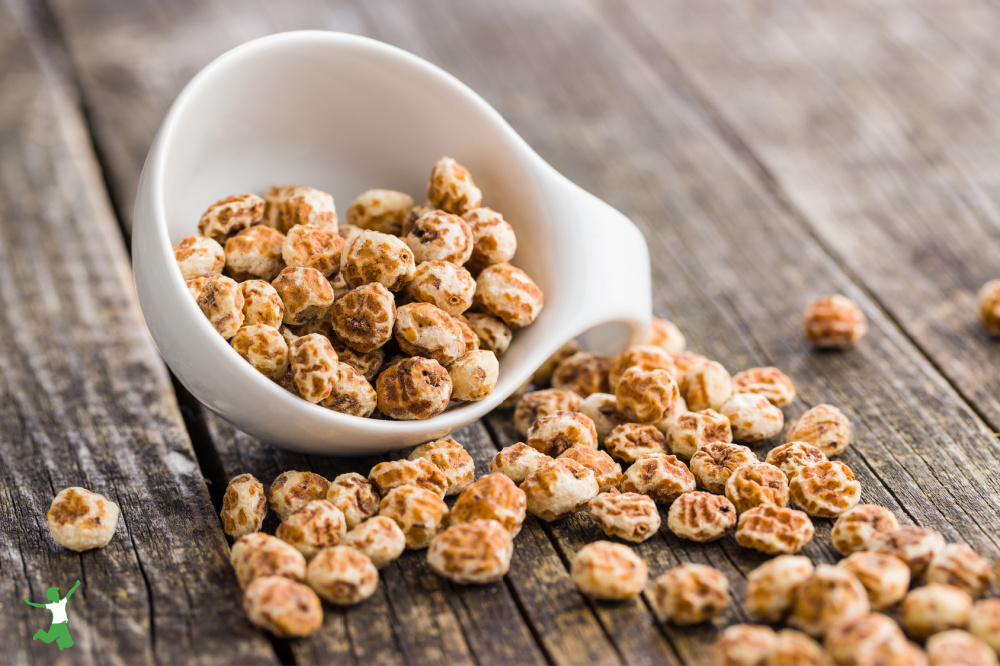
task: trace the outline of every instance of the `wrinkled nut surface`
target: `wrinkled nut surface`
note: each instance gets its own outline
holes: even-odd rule
[[[282,268],[282,245],[284,238],[282,233],[265,226],[254,226],[240,232],[225,242],[225,265],[227,273],[238,281],[253,279],[272,280]]]
[[[626,423],[615,427],[604,439],[604,444],[610,454],[616,458],[628,463],[634,462],[642,455],[667,452],[666,439],[655,426],[630,423]]]
[[[482,477],[466,487],[459,495],[448,517],[449,526],[476,520],[489,520],[496,521],[508,531],[512,538],[517,535],[526,516],[527,501],[525,492],[506,476],[497,471]]]
[[[582,402],[581,397],[570,391],[555,389],[546,389],[538,391],[528,392],[518,402],[513,415],[514,424],[519,434],[526,437],[530,428],[537,420],[553,414],[558,411],[577,412]]]
[[[466,353],[479,350],[480,346],[478,337],[469,325],[467,318],[463,315],[453,315],[451,319],[458,325],[461,330]]]
[[[617,386],[623,374],[632,367],[638,367],[644,370],[651,370],[660,369],[669,372],[672,376],[676,376],[676,367],[670,354],[658,346],[650,345],[633,345],[614,358],[608,369],[608,377],[609,389],[602,392],[612,392]]]
[[[987,282],[979,291],[977,295],[979,310],[979,321],[990,336],[1000,336],[1000,279]]]
[[[763,396],[773,405],[780,408],[789,405],[795,400],[796,391],[790,378],[777,368],[773,367],[757,367],[740,372],[732,377],[734,393],[751,393]]]
[[[466,401],[477,401],[485,398],[492,394],[499,376],[499,363],[494,353],[486,350],[473,350],[466,353],[448,365],[447,369],[453,385],[452,399]]]
[[[495,455],[490,464],[490,472],[495,473],[501,473],[508,477],[516,484],[520,484],[532,473],[542,465],[550,462],[554,459],[522,443],[517,443],[503,449]]]
[[[385,361],[385,351],[381,349],[374,349],[368,352],[359,352],[343,343],[335,334],[331,341],[338,356],[339,362],[348,365],[358,371],[367,381],[371,382],[376,379]]]
[[[321,626],[323,618],[321,603],[315,592],[306,585],[280,576],[265,576],[256,579],[245,588],[243,603],[248,619],[256,626],[280,638],[296,638],[308,636]]]
[[[215,275],[205,280],[197,297],[197,303],[199,307],[219,334],[227,340],[233,337],[243,324],[244,316],[242,310],[244,303],[242,291],[238,283],[231,278],[221,275]]]
[[[349,291],[334,302],[331,311],[331,323],[333,331],[343,343],[359,353],[371,352],[382,346],[392,338],[397,315],[394,297],[381,283],[369,283]]]
[[[413,276],[416,268],[413,252],[401,239],[391,235],[369,230],[364,230],[347,243],[342,253],[340,270],[347,285],[353,288],[370,283],[377,282],[394,292],[402,290]]]
[[[258,371],[273,380],[279,379],[287,373],[290,366],[288,346],[284,338],[277,329],[266,325],[243,325],[230,340],[230,344],[237,353]]]
[[[880,613],[871,613],[845,619],[832,625],[824,638],[824,646],[837,664],[854,664],[854,656],[869,645],[890,641],[905,641],[905,636],[897,624],[889,617]]]
[[[224,494],[220,516],[225,534],[231,538],[236,539],[248,534],[260,531],[267,511],[267,499],[261,482],[250,474],[241,474],[231,479]]]
[[[735,471],[746,464],[759,462],[752,450],[745,446],[722,441],[704,443],[690,459],[690,467],[699,488],[715,494],[725,494],[728,481]]]
[[[321,549],[336,546],[343,538],[346,532],[346,521],[342,512],[325,499],[310,501],[286,517],[277,528],[276,536],[298,550],[307,560],[313,558]]]
[[[520,487],[526,493],[527,511],[541,519],[550,522],[563,518],[581,509],[599,493],[599,485],[595,475],[590,469],[573,460],[562,458],[542,466],[527,477]]]
[[[551,381],[553,388],[570,390],[585,398],[594,393],[607,393],[610,389],[608,378],[608,372],[612,363],[610,358],[602,354],[590,352],[579,352],[560,362],[553,374]]]
[[[799,551],[814,537],[814,527],[808,515],[801,511],[776,506],[772,504],[765,504],[748,510],[741,515],[737,525],[736,540],[739,545],[769,554],[793,554]]]
[[[414,550],[426,548],[433,537],[441,527],[448,512],[448,507],[437,493],[412,485],[403,485],[392,489],[382,500],[380,506],[380,514],[394,520],[405,535],[406,547]]]
[[[710,663],[720,666],[764,666],[774,650],[777,640],[777,633],[769,627],[761,625],[742,624],[728,626],[718,636],[713,644],[711,652]]]
[[[618,487],[622,478],[622,467],[612,459],[607,453],[585,445],[578,444],[571,447],[560,454],[559,458],[571,459],[590,469],[594,474],[598,482],[600,492],[605,492]]]
[[[436,466],[445,478],[445,495],[453,495],[459,493],[474,480],[475,466],[473,459],[460,443],[451,438],[443,438],[419,446],[412,451],[408,457],[411,462],[421,458],[428,460]]]
[[[653,316],[646,344],[658,346],[671,354],[682,352],[686,346],[686,341],[684,336],[678,327],[671,321]]]
[[[433,165],[428,184],[427,195],[429,201],[436,207],[457,215],[461,215],[467,212],[480,207],[482,200],[482,194],[465,167],[450,157],[442,157]]]
[[[345,212],[345,216],[347,223],[358,227],[383,233],[397,235],[401,233],[403,220],[414,205],[414,201],[412,197],[405,193],[393,190],[379,189],[370,189],[358,196],[348,207]]]
[[[669,570],[654,580],[650,600],[655,614],[660,621],[684,626],[705,622],[723,613],[729,601],[728,581],[724,575],[716,569],[706,565],[687,563]]]
[[[491,351],[498,356],[503,355],[508,348],[512,339],[512,332],[502,320],[491,315],[480,313],[471,313],[466,315],[466,319],[469,326],[478,338],[480,349]]]
[[[827,517],[835,517],[856,506],[860,500],[861,488],[852,471],[846,464],[838,461],[828,461],[805,466],[800,469],[798,474],[789,482],[789,496],[792,502],[812,516]]]
[[[345,243],[349,243],[354,238],[364,230],[360,227],[352,224],[344,223],[338,225],[337,232],[345,241]]]
[[[417,264],[436,260],[453,263],[460,266],[466,263],[471,256],[473,248],[473,235],[468,223],[461,217],[439,209],[428,212],[416,220],[403,239],[412,252]]]
[[[279,576],[298,581],[304,581],[306,573],[306,561],[303,555],[292,546],[273,536],[257,532],[240,537],[231,547],[231,562],[240,585],[245,588],[255,579],[268,576]]]
[[[624,372],[617,384],[615,391],[617,412],[629,420],[644,424],[656,423],[671,414],[676,407],[679,397],[678,387],[669,372],[661,369],[645,370],[639,367],[633,367]]]
[[[821,404],[805,412],[791,427],[787,435],[789,441],[801,441],[819,448],[828,457],[836,455],[844,451],[850,443],[851,433],[851,427],[848,419],[841,410],[831,405]]]
[[[718,442],[728,443],[733,441],[733,434],[729,420],[726,416],[712,409],[706,409],[698,412],[686,411],[667,421],[666,434],[670,451],[675,454],[690,459],[696,454],[698,450],[709,443]]]
[[[406,287],[407,294],[415,301],[429,303],[452,315],[460,315],[472,305],[477,284],[467,269],[449,261],[439,260],[428,260],[417,265],[413,278]]]
[[[726,483],[725,493],[740,513],[765,504],[771,504],[781,507],[787,506],[789,495],[788,482],[781,470],[770,464],[758,462],[750,462],[734,470]]]
[[[926,654],[931,666],[953,666],[957,664],[972,664],[986,666],[996,666],[999,662],[997,656],[987,643],[965,631],[955,629],[936,634],[929,638],[926,644]]]
[[[834,546],[841,554],[848,555],[857,551],[870,550],[876,535],[894,530],[899,527],[896,517],[889,509],[877,505],[867,504],[860,504],[840,514],[831,531],[831,539]]]
[[[709,409],[721,411],[724,404],[733,395],[733,386],[731,377],[727,370],[718,362],[705,360],[684,372],[680,389],[690,411],[698,411]]]
[[[867,333],[868,327],[865,315],[854,301],[840,294],[835,294],[812,301],[806,308],[803,319],[806,338],[813,347],[820,348],[836,348],[845,349],[853,346]]]
[[[314,333],[297,338],[291,345],[289,350],[290,366],[300,396],[309,402],[317,403],[329,397],[337,377],[338,358],[329,339],[320,334]]]
[[[410,355],[433,359],[446,366],[465,354],[465,345],[462,330],[449,314],[437,307],[428,303],[412,303],[397,308],[394,335],[403,352]]]
[[[918,645],[906,640],[893,639],[885,641],[871,642],[866,642],[860,645],[854,657],[855,664],[896,664],[910,666],[928,666],[929,663],[924,652]]]
[[[910,569],[912,580],[918,580],[922,578],[934,556],[944,548],[945,544],[943,536],[935,531],[913,525],[905,525],[892,530],[880,533],[874,537],[870,544],[870,550],[896,556],[906,563]]]
[[[297,225],[323,227],[338,232],[338,222],[334,198],[326,192],[310,187],[287,185],[283,186],[270,186],[266,196],[266,207],[264,211],[264,224],[285,233]]]
[[[225,253],[221,245],[211,238],[193,235],[183,238],[173,249],[175,258],[184,280],[188,281],[201,277],[207,278],[220,273],[225,265]]]
[[[790,441],[771,450],[767,455],[765,462],[774,465],[780,469],[790,481],[797,475],[800,469],[808,465],[828,461],[827,456],[818,448],[804,442]]]
[[[675,377],[679,385],[683,384],[683,380],[688,373],[696,367],[710,361],[706,356],[692,352],[686,351],[676,352],[671,354],[672,360],[676,369],[676,373]]]
[[[379,411],[390,417],[401,420],[426,420],[442,412],[447,408],[452,392],[452,383],[447,370],[439,363],[432,359],[415,357],[402,360],[390,366],[379,375],[376,384]]]
[[[196,302],[201,294],[205,284],[209,278],[196,278],[191,280],[187,280],[185,283],[187,289]]]
[[[815,569],[811,577],[802,583],[797,593],[790,618],[792,624],[812,636],[821,637],[836,623],[847,619],[865,615],[871,611],[866,590],[856,576],[847,569],[827,564],[819,564]]]
[[[468,265],[477,271],[490,265],[507,262],[511,260],[516,252],[517,246],[517,240],[513,227],[505,221],[501,214],[487,207],[481,207],[470,210],[463,214],[463,218],[469,225],[472,232],[473,244],[472,254],[468,261]]]
[[[199,221],[198,228],[199,235],[209,237],[220,243],[229,235],[238,231],[259,223],[263,217],[265,201],[260,197],[251,193],[247,193],[222,199],[209,206]]]
[[[898,558],[886,554],[867,551],[857,551],[837,564],[852,572],[867,590],[870,606],[875,610],[884,610],[899,602],[906,594],[909,588],[911,577],[909,568]]]
[[[406,547],[405,535],[395,521],[385,516],[374,516],[358,524],[348,531],[341,544],[351,547],[369,558],[377,569],[382,569],[401,555]]]
[[[560,410],[549,415],[540,417],[532,424],[527,433],[526,444],[531,447],[553,458],[558,456],[571,447],[578,445],[596,449],[598,445],[595,426],[589,418],[580,413]]]
[[[297,266],[313,268],[328,277],[339,271],[342,253],[346,245],[344,239],[334,230],[323,227],[296,225],[287,232],[281,245],[281,256],[287,266]]]
[[[748,574],[744,602],[748,610],[767,623],[779,623],[785,621],[791,612],[797,592],[803,583],[811,577],[814,571],[814,566],[808,557],[791,555],[781,555],[762,564]]]
[[[344,514],[347,529],[350,530],[360,523],[377,514],[379,509],[380,497],[378,493],[365,477],[360,474],[352,472],[338,476],[329,484],[326,499]]]
[[[244,317],[243,325],[263,325],[277,328],[282,325],[284,306],[277,292],[268,282],[261,280],[248,280],[239,284],[244,298],[244,304],[242,310]]]
[[[695,490],[696,483],[693,475],[684,463],[672,455],[660,454],[643,455],[625,471],[620,487],[623,492],[634,492],[647,495],[659,504],[671,504],[681,495]]]
[[[934,634],[952,629],[964,628],[968,622],[973,603],[972,598],[965,592],[957,587],[936,583],[932,583],[910,591],[903,600],[900,606],[900,622],[907,634],[915,640],[924,640]]]
[[[477,278],[475,302],[481,305],[488,313],[498,317],[511,328],[520,328],[533,323],[544,306],[544,295],[528,274],[508,263],[493,264],[482,270]]]
[[[721,413],[729,420],[732,430],[734,440],[742,442],[756,442],[774,437],[780,433],[784,425],[784,416],[781,410],[773,405],[763,396],[753,393],[737,393],[727,400],[721,408]]]
[[[977,601],[974,605],[969,617],[968,628],[969,632],[990,645],[995,652],[1000,656],[1000,598],[991,598]]]
[[[364,376],[350,365],[338,362],[335,367],[331,390],[329,395],[321,401],[322,406],[337,412],[359,417],[368,417],[373,413],[377,405],[377,396],[375,390]]]
[[[65,548],[78,552],[106,546],[114,536],[120,511],[119,506],[102,495],[80,487],[68,487],[59,492],[53,500],[46,516],[46,525],[53,539]]]
[[[935,554],[925,573],[925,578],[928,583],[948,584],[963,590],[974,599],[980,598],[986,594],[994,580],[994,574],[988,561],[966,544],[948,544]]]
[[[452,525],[432,538],[427,554],[427,561],[432,570],[440,576],[459,584],[487,584],[500,580],[509,570],[513,547],[511,535],[495,520],[474,519],[470,521]]]
[[[811,637],[801,632],[790,629],[782,629],[778,634],[771,653],[766,663],[775,666],[830,666],[832,662],[830,657],[818,642]]]
[[[438,208],[430,201],[428,200],[421,204],[413,206],[406,214],[403,219],[399,233],[394,235],[405,237],[413,227],[417,220],[424,215]]]
[[[596,541],[581,548],[573,560],[571,571],[572,580],[580,592],[591,598],[605,600],[624,600],[632,598],[641,593],[648,579],[648,571],[645,562],[627,546],[606,541]]]
[[[735,508],[727,498],[702,491],[693,491],[682,495],[669,507],[667,524],[669,529],[678,537],[702,543],[711,542],[723,537],[735,527],[737,522],[737,513]]]
[[[334,300],[333,291],[330,284],[320,272],[312,268],[302,267],[287,267],[281,271],[271,284],[276,290],[284,305],[283,322],[289,325],[300,325],[321,319],[327,315]]]
[[[601,393],[596,393],[590,395],[579,404],[578,411],[591,418],[595,425],[599,443],[606,443],[606,437],[617,427],[629,422],[617,412],[617,403],[616,398],[613,394]]]
[[[415,459],[388,461],[376,464],[370,471],[368,479],[375,491],[384,497],[391,489],[407,484],[414,485],[432,492],[443,498],[448,486],[447,478],[440,468],[429,459],[419,457]]]
[[[589,512],[591,517],[597,525],[606,535],[637,543],[643,542],[656,534],[662,522],[656,504],[650,497],[638,493],[610,491],[599,494],[588,503]]]
[[[338,606],[349,606],[358,604],[371,596],[377,588],[379,576],[377,568],[367,556],[348,546],[336,546],[321,550],[308,565],[307,580],[310,587],[323,599]]]
[[[567,342],[555,352],[534,372],[530,381],[536,386],[540,387],[549,385],[555,369],[561,361],[583,350],[578,341],[574,339]]]
[[[292,470],[283,473],[274,479],[268,491],[268,498],[270,509],[276,513],[279,519],[283,520],[295,510],[313,500],[326,499],[330,485],[329,481],[320,475],[310,472],[304,472]]]

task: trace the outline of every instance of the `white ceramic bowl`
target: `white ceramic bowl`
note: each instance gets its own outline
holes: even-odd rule
[[[137,194],[133,232],[133,264],[138,295],[147,326],[168,366],[199,401],[239,428],[268,442],[299,451],[340,455],[385,452],[442,437],[488,413],[530,377],[535,368],[564,343],[590,329],[593,346],[613,352],[645,334],[651,313],[649,253],[641,233],[622,214],[571,183],[542,160],[483,99],[450,75],[412,54],[365,37],[309,30],[269,36],[238,47],[213,61],[188,84],[170,109],[149,151]],[[484,204],[502,212],[518,233],[518,251],[513,263],[531,274],[545,293],[545,308],[534,324],[518,332],[501,362],[496,391],[486,400],[458,405],[429,420],[408,422],[365,419],[339,414],[297,398],[255,371],[216,333],[187,291],[171,249],[184,236],[196,233],[198,218],[210,203],[230,194],[252,191],[263,194],[271,184],[292,182],[332,192],[341,210],[361,192],[374,186],[406,191],[422,202],[431,164],[445,154],[467,166],[484,194]]]

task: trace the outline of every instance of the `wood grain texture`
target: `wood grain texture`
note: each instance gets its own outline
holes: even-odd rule
[[[15,663],[276,662],[272,647],[244,621],[238,588],[229,570],[226,548],[164,370],[143,327],[134,299],[127,259],[71,89],[49,59],[28,8],[18,2],[0,6],[0,256],[0,611],[0,662]],[[106,548],[77,554],[58,546],[48,534],[44,518],[55,492],[76,484],[100,492],[122,507],[117,534]],[[23,604],[24,597],[43,603],[47,586],[58,586],[63,594],[79,579],[83,584],[68,604],[70,628],[77,645],[64,651],[30,638],[51,623],[49,613]]]

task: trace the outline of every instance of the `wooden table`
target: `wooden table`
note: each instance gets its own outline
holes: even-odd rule
[[[726,540],[705,547],[677,540],[667,530],[636,548],[655,575],[686,560],[709,563],[727,574],[736,600],[722,618],[708,626],[681,628],[656,623],[643,599],[616,605],[589,602],[575,591],[566,569],[578,548],[601,535],[586,514],[549,525],[527,520],[505,582],[483,587],[454,586],[432,575],[421,553],[409,553],[385,570],[376,596],[349,612],[327,608],[324,627],[307,641],[272,640],[246,622],[217,513],[227,478],[246,471],[268,481],[284,469],[310,469],[326,475],[367,470],[375,461],[300,457],[257,442],[208,413],[171,381],[143,326],[133,294],[127,250],[133,195],[148,145],[171,100],[196,71],[231,46],[274,31],[314,28],[362,33],[405,48],[447,69],[481,93],[555,168],[629,215],[645,232],[652,250],[656,312],[679,323],[693,348],[738,369],[774,363],[794,378],[801,398],[786,411],[790,419],[820,401],[839,405],[855,423],[856,441],[844,458],[864,483],[863,498],[995,556],[1000,546],[1000,345],[974,323],[974,291],[1000,269],[1000,6],[980,0],[925,1],[519,0],[505,3],[384,0],[279,3],[256,0],[7,0],[0,16],[0,662],[698,663],[721,626],[750,619],[741,602],[746,573],[766,558]],[[108,548],[77,555],[54,546],[43,519],[54,492],[69,485],[84,485],[120,503],[123,519]],[[859,301],[871,321],[869,337],[850,353],[812,353],[801,336],[800,312],[810,297],[840,291]],[[30,638],[49,618],[20,600],[84,581],[68,609],[76,646],[63,652]],[[515,440],[508,413],[500,412],[458,433],[482,472],[497,449]],[[816,539],[804,551],[817,562],[837,559],[829,544],[830,521],[818,520]]]

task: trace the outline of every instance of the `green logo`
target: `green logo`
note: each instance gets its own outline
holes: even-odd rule
[[[51,587],[47,589],[46,596],[50,603],[44,604],[32,603],[28,597],[24,599],[25,603],[34,607],[48,609],[52,614],[52,623],[48,631],[40,630],[33,636],[33,640],[42,640],[45,644],[56,642],[60,651],[73,646],[74,642],[68,628],[68,616],[66,610],[67,601],[80,584],[78,579],[74,586],[67,592],[66,596],[60,599],[58,587]]]

